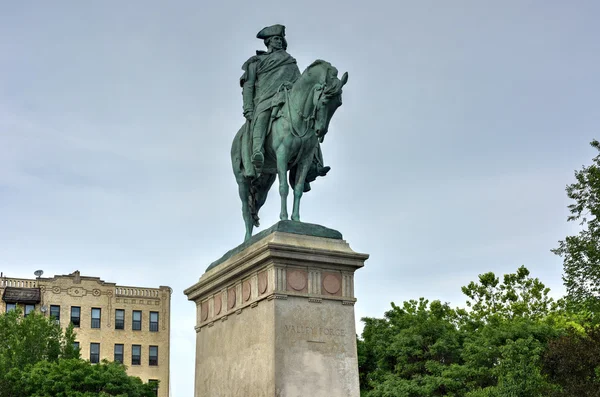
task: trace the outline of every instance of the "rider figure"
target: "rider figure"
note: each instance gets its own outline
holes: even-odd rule
[[[291,84],[301,75],[295,59],[286,52],[287,43],[285,39],[285,27],[281,25],[274,25],[263,29],[257,34],[257,38],[264,40],[267,51],[257,51],[257,55],[250,58],[243,66],[244,74],[240,80],[242,88],[244,117],[251,123],[252,137],[252,163],[257,169],[261,169],[264,163],[264,141],[270,121],[273,104],[273,98],[282,84]]]
[[[268,51],[257,51],[257,55],[247,60],[242,67],[244,73],[240,80],[240,84],[242,88],[243,104],[243,114],[249,123],[252,134],[252,156],[251,161],[258,173],[264,165],[264,142],[270,123],[273,107],[279,105],[278,101],[274,98],[281,86],[286,84],[289,88],[300,76],[300,71],[294,58],[286,52],[287,44],[285,37],[285,26],[278,24],[263,28],[257,35],[257,39],[263,39]],[[308,182],[319,176],[323,176],[329,171],[330,167],[324,167],[322,163],[322,156],[319,149],[318,154],[310,171],[305,187],[306,191],[310,189]]]

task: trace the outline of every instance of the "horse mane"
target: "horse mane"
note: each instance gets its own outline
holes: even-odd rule
[[[317,59],[310,65],[305,69],[305,73],[313,68],[321,65],[325,67],[325,77],[327,80],[325,81],[326,87],[324,94],[327,97],[332,97],[341,94],[342,90],[342,86],[341,82],[337,76],[338,70],[328,62],[320,59]],[[335,78],[331,79],[329,77],[329,70],[333,69],[335,72],[334,74]]]
[[[310,65],[306,68],[306,70],[310,69],[316,66],[323,64],[329,68],[329,67],[333,67],[332,66],[329,62],[319,59],[317,59]]]

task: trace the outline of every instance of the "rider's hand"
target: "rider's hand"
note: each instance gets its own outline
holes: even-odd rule
[[[245,117],[248,121],[252,121],[253,117],[253,111],[251,110],[247,110],[243,112],[244,119]]]

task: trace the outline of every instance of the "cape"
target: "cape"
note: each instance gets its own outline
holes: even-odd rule
[[[256,62],[256,78],[254,98],[255,115],[271,107],[270,99],[275,95],[283,82],[295,82],[300,75],[300,71],[294,58],[284,50],[268,53],[260,53],[256,56],[251,57],[242,67],[245,73],[240,80],[241,86],[245,82],[250,64]]]

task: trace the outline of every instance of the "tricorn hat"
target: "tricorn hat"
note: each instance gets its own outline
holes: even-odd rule
[[[266,39],[270,37],[277,36],[285,37],[285,26],[278,24],[263,28],[261,31],[259,31],[256,37],[259,39]]]

